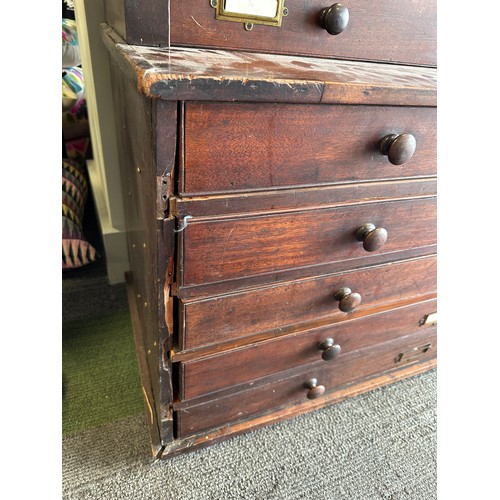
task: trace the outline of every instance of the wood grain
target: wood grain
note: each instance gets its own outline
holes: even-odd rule
[[[148,413],[147,420],[151,443],[153,457],[159,456],[163,448],[157,409],[159,405],[157,389],[158,387],[154,385],[149,371],[147,350],[145,346],[145,333],[143,329],[144,326],[139,316],[136,297],[136,287],[134,286],[132,273],[126,272],[126,286],[133,333],[137,360],[145,405]]]
[[[181,281],[182,285],[192,285],[223,281],[291,269],[362,258],[369,255],[395,252],[415,247],[431,245],[436,242],[436,198],[422,198],[420,199],[371,203],[310,211],[219,220],[198,221],[193,218],[182,233],[184,254]],[[376,252],[366,252],[355,236],[357,229],[368,222],[387,229],[389,234],[387,244]]]
[[[348,319],[349,315],[340,311],[333,295],[341,287],[346,286],[360,293],[362,297],[362,303],[358,309],[360,311],[376,304],[395,303],[406,298],[417,297],[436,291],[436,257],[428,257],[369,267],[354,271],[305,279],[231,294],[212,297],[200,300],[181,301],[181,323],[184,329],[183,337],[179,339],[180,343],[179,350],[187,350],[243,338],[262,332],[269,332],[268,337],[287,333],[287,327],[302,323],[302,328],[307,328],[307,323],[322,318],[340,321]]]
[[[413,362],[428,360],[437,357],[436,336],[435,331],[425,330],[374,346],[356,351],[341,358],[334,366],[324,363],[308,367],[298,372],[284,372],[280,380],[263,385],[222,398],[184,409],[178,410],[178,428],[179,436],[185,436],[251,417],[270,410],[281,408],[286,409],[287,406],[304,401],[307,397],[307,389],[304,383],[315,377],[320,385],[324,385],[328,393],[347,384],[394,369],[397,365],[396,360],[400,353],[410,348],[422,346],[430,342],[432,346],[428,351],[419,355]]]
[[[311,186],[359,181],[429,176],[436,175],[436,109],[381,106],[347,106],[343,105],[321,106],[277,104],[221,103],[188,102],[186,106],[185,131],[185,163],[181,183],[181,194],[186,196],[241,191],[253,191],[283,187]],[[408,132],[416,136],[417,150],[413,157],[405,165],[393,165],[380,152],[380,142],[387,134]]]
[[[388,0],[374,4],[368,0],[356,0],[345,4],[349,11],[349,23],[341,35],[331,36],[319,25],[320,10],[330,5],[322,0],[287,0],[288,15],[283,18],[281,27],[254,25],[252,31],[245,31],[241,22],[218,21],[208,1],[190,0],[149,0],[140,3],[130,0],[106,0],[107,21],[129,44],[169,46],[183,45],[291,54],[313,55],[319,57],[357,59],[429,66],[436,65],[436,0]]]
[[[434,358],[373,376],[343,387],[328,393],[319,399],[298,403],[276,411],[271,411],[261,415],[250,418],[240,422],[231,423],[208,432],[199,433],[183,438],[178,438],[167,445],[163,450],[161,458],[166,459],[191,451],[207,447],[232,437],[256,430],[264,426],[290,419],[302,414],[316,410],[340,402],[344,400],[407,378],[424,373],[436,367],[438,361]]]
[[[436,106],[437,73],[435,68],[400,66],[389,64],[269,54],[181,47],[166,49],[126,44],[122,38],[105,23],[102,27],[103,41],[110,54],[140,92],[150,97],[157,97],[169,100],[240,101],[371,104],[382,104],[412,106]]]
[[[436,312],[437,306],[435,299],[413,305],[357,319],[349,320],[326,327],[313,329],[260,342],[188,362],[181,363],[181,400],[187,400],[261,378],[274,373],[313,363],[329,363],[334,371],[340,360],[351,352],[401,337],[421,330],[420,322],[428,314]],[[317,345],[327,338],[333,338],[335,343],[341,346],[341,354],[334,359],[329,361],[322,361],[322,352]],[[436,329],[434,325],[428,328]]]
[[[106,20],[120,35],[124,39],[131,44],[135,44],[159,46],[167,46],[169,42],[170,34],[169,35],[170,20],[169,4],[171,0],[142,0],[138,2],[134,0],[105,0],[106,16]]]
[[[153,102],[137,92],[113,63],[111,67],[113,80],[117,129],[120,133],[119,142],[120,163],[131,276],[133,282],[135,306],[144,337],[144,345],[151,383],[153,388],[156,416],[159,425],[162,442],[166,442],[173,438],[173,424],[170,406],[172,399],[172,389],[170,367],[164,356],[170,350],[172,331],[168,330],[166,318],[167,312],[172,313],[172,308],[166,308],[167,300],[163,292],[168,289],[167,270],[172,265],[171,261],[172,243],[166,244],[163,235],[163,216],[158,217],[157,194],[158,179],[156,150],[155,152],[152,126],[156,110]],[[175,135],[169,134],[163,140],[176,142]]]
[[[334,185],[303,188],[295,188],[215,195],[211,196],[173,197],[171,199],[170,213],[179,219],[183,219],[186,215],[203,218],[208,217],[228,217],[236,215],[250,215],[256,212],[262,214],[267,213],[299,211],[306,207],[313,209],[383,200],[425,197],[437,194],[437,181],[435,177],[415,179],[359,182]]]
[[[331,36],[319,25],[319,12],[332,4],[321,0],[286,0],[289,15],[284,18],[280,28],[255,25],[250,33],[245,31],[240,23],[215,20],[214,12],[207,3],[201,6],[196,0],[171,0],[171,45],[204,46],[231,49],[309,55],[330,58],[356,59],[431,66],[436,64],[436,0],[387,0],[375,3],[369,0],[356,0],[345,4],[349,10],[349,23],[341,35]]]

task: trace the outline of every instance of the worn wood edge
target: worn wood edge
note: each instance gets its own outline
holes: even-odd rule
[[[210,432],[178,439],[167,445],[162,452],[159,458],[167,459],[185,452],[210,446],[226,439],[286,420],[342,401],[390,384],[424,373],[437,367],[437,357],[422,363],[414,364],[403,369],[392,370],[376,377],[369,378],[357,383],[347,386],[315,400],[310,400],[288,408],[279,410],[240,422],[221,427]]]
[[[189,413],[192,408],[198,408],[214,401],[228,400],[239,394],[255,394],[260,391],[264,391],[289,379],[304,378],[305,374],[310,372],[329,368],[321,358],[314,361],[293,366],[274,373],[270,373],[214,391],[183,399],[183,393],[178,395],[178,400],[172,405],[175,411],[185,411]],[[376,349],[383,345],[393,344],[402,339],[408,339],[420,336],[437,336],[437,323],[424,326],[420,325],[401,331],[401,335],[396,338],[370,345],[360,347],[343,354],[345,360],[358,359],[368,352],[371,357],[378,355]],[[355,377],[339,385],[334,386],[333,391],[338,390],[356,383],[405,366],[413,363],[424,362],[424,359],[417,359],[413,362],[396,365],[392,368],[380,369],[367,375]],[[204,432],[203,430],[191,431],[191,435]],[[188,365],[180,364],[184,369]],[[237,420],[244,420],[244,415]],[[259,414],[266,413],[263,409]],[[299,404],[295,401],[289,404]],[[248,415],[251,419],[254,415]],[[211,429],[205,429],[206,433]],[[269,411],[276,409],[272,407]],[[283,408],[284,404],[278,407]],[[436,310],[433,306],[432,310]]]
[[[264,273],[247,277],[196,285],[185,285],[176,281],[173,291],[176,297],[184,301],[210,298],[210,296],[226,295],[232,292],[237,293],[263,287],[281,284],[292,281],[306,279],[316,276],[320,276],[357,270],[370,266],[388,264],[416,258],[433,257],[437,251],[437,243],[431,245],[391,252],[352,258],[331,263],[297,267],[283,271]],[[181,246],[184,238],[180,238]]]
[[[264,331],[256,335],[251,335],[237,339],[186,350],[177,350],[173,349],[170,353],[170,358],[172,362],[187,362],[204,358],[223,353],[230,350],[243,349],[279,338],[298,334],[302,332],[310,332],[339,324],[347,323],[370,316],[374,316],[424,303],[435,301],[437,297],[436,291],[415,297],[411,297],[401,300],[384,302],[382,305],[377,305],[359,311],[355,311],[346,316],[341,316],[327,317],[315,320],[298,323],[287,326]]]
[[[385,196],[382,192],[380,197],[354,198],[341,203],[336,203],[320,205],[313,207],[307,203],[301,204],[297,207],[293,209],[291,208],[283,210],[273,210],[263,211],[255,209],[247,212],[239,213],[229,213],[226,218],[220,216],[224,214],[216,214],[213,216],[199,216],[195,218],[194,214],[190,214],[192,217],[188,224],[208,223],[225,219],[235,220],[244,219],[258,219],[270,213],[277,215],[273,212],[278,212],[279,215],[285,215],[298,212],[304,213],[309,212],[327,210],[331,208],[344,207],[352,207],[362,205],[367,205],[372,206],[379,203],[395,203],[400,201],[415,200],[436,200],[438,195],[434,192],[420,194],[410,193],[404,196]]]
[[[159,458],[163,449],[161,442],[160,430],[157,415],[157,403],[154,396],[147,362],[145,349],[142,336],[142,327],[139,318],[139,314],[137,309],[136,294],[134,290],[133,277],[131,272],[125,272],[125,280],[133,333],[136,350],[136,356],[138,364],[143,396],[148,419],[148,426],[150,434],[150,441],[153,458]]]
[[[181,218],[186,216],[195,217],[200,221],[214,217],[218,219],[256,215],[271,214],[277,212],[287,213],[300,211],[305,209],[312,210],[379,202],[435,197],[437,193],[437,177],[421,177],[423,178],[393,179],[331,185],[267,190],[248,192],[192,196],[170,198],[170,204],[169,213],[176,217]],[[401,186],[408,188],[401,193]]]
[[[194,99],[199,100],[235,100],[231,96],[231,91],[236,90],[240,101],[264,100],[269,99],[274,102],[298,102],[332,104],[379,104],[413,106],[437,106],[436,85],[431,86],[402,84],[398,85],[371,80],[366,76],[373,72],[380,72],[382,67],[394,65],[390,64],[330,59],[330,64],[352,64],[351,71],[355,75],[357,70],[364,78],[362,82],[354,81],[322,81],[314,78],[294,79],[280,76],[252,78],[243,70],[236,76],[211,75],[207,74],[196,75],[169,71],[157,67],[143,55],[145,47],[129,45],[107,24],[101,23],[103,40],[112,57],[116,60],[123,71],[134,80],[138,91],[151,98],[162,98],[172,100]],[[171,53],[184,49],[180,47],[172,47],[165,49],[150,46],[149,50],[154,51],[166,61]],[[283,88],[282,94],[269,96],[268,86]],[[421,67],[405,66],[407,72],[417,74]],[[294,59],[308,61],[313,59],[324,60],[297,55]],[[272,54],[279,61],[290,56]],[[218,52],[236,54],[240,51],[222,51]],[[182,88],[177,88],[178,82],[183,82]],[[240,91],[243,85],[245,89],[244,96]],[[255,52],[254,57],[264,57]],[[264,85],[265,89],[259,88],[260,84]],[[206,53],[214,53],[211,49]],[[425,67],[427,71],[434,69]],[[210,90],[206,90],[209,83]]]
[[[138,54],[133,48],[133,46],[129,45],[106,23],[101,23],[101,38],[111,57],[117,64],[120,69],[127,77],[133,81],[135,86],[138,91],[143,93],[143,79],[146,72],[152,70],[153,66],[144,58]]]

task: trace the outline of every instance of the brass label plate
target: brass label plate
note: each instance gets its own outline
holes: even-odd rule
[[[246,24],[259,24],[280,27],[284,13],[284,0],[212,0],[211,5],[216,9],[216,19],[229,21],[240,22]]]
[[[425,345],[409,349],[406,351],[400,353],[395,357],[394,362],[397,363],[406,362],[404,363],[411,362],[417,360],[420,355],[427,352],[432,346],[430,342]]]

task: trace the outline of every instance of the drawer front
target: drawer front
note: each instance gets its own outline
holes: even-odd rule
[[[267,26],[255,24],[250,32],[245,30],[242,22],[215,21],[215,11],[207,0],[203,2],[192,0],[175,0],[170,3],[170,40],[173,45],[207,46],[211,47],[291,54],[314,55],[323,57],[396,62],[420,65],[436,65],[436,0],[387,0],[375,3],[369,0],[352,0],[343,3],[349,10],[349,20],[344,30],[339,35],[331,35],[320,25],[320,11],[333,3],[322,0],[284,0],[289,14],[283,18],[281,27]],[[250,4],[241,0],[235,4]]]
[[[436,198],[424,198],[363,204],[285,214],[267,215],[231,219],[200,221],[192,220],[183,232],[184,264],[182,271],[182,285],[187,286],[198,285],[273,273],[348,260],[362,259],[375,254],[385,254],[434,245],[436,241]],[[385,229],[389,235],[384,245],[374,251],[366,251],[363,244],[356,236],[358,230],[367,224],[372,224],[377,228]]]
[[[240,420],[275,409],[307,401],[310,394],[307,384],[311,379],[317,379],[317,383],[325,388],[327,393],[353,382],[413,363],[434,358],[437,354],[436,343],[436,334],[434,330],[424,329],[418,333],[354,352],[339,359],[337,364],[324,363],[307,368],[298,373],[268,384],[264,384],[257,387],[185,409],[178,410],[179,435],[184,436],[226,424],[233,421]]]
[[[426,302],[336,324],[323,328],[318,328],[288,335],[190,362],[181,363],[181,399],[189,399],[248,382],[269,375],[311,363],[329,363],[334,370],[335,365],[351,352],[413,333],[421,329],[425,317],[436,312],[436,300],[431,300]]]
[[[272,189],[283,187],[321,185],[377,179],[403,178],[434,175],[436,171],[436,108],[418,108],[381,106],[304,105],[235,103],[191,103],[186,103],[185,130],[185,165],[180,189],[183,194],[201,194]],[[387,134],[412,134],[416,140],[416,148],[412,157],[402,165],[394,165],[380,151],[380,142]]]
[[[342,273],[286,283],[243,292],[200,300],[181,302],[181,322],[184,326],[184,335],[180,342],[180,348],[187,350],[239,339],[263,332],[278,331],[281,335],[294,325],[328,318],[328,322],[341,321],[351,317],[338,309],[339,303],[334,297],[336,292],[345,286],[361,295],[362,302],[353,313],[362,312],[370,307],[435,293],[436,289],[436,258],[433,256],[370,267],[346,273]]]

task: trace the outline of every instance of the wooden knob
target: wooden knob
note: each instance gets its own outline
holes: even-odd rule
[[[341,349],[340,345],[334,343],[334,338],[327,338],[318,344],[318,349],[323,350],[322,357],[323,360],[328,361],[335,359],[340,353]]]
[[[339,3],[336,3],[331,6],[320,11],[320,24],[330,35],[338,35],[346,28],[349,20],[349,12],[346,6]]]
[[[378,250],[384,246],[386,242],[388,237],[388,233],[386,229],[382,227],[377,227],[373,224],[369,223],[362,226],[358,229],[356,233],[356,237],[358,240],[363,242],[363,247],[366,251],[371,252]]]
[[[353,293],[349,287],[343,287],[334,294],[334,298],[339,301],[339,309],[343,312],[350,312],[352,311],[361,304],[361,295],[355,292]]]
[[[306,382],[305,386],[310,390],[307,393],[307,398],[310,399],[315,399],[323,395],[326,389],[323,385],[318,385],[318,380],[314,378]]]
[[[383,138],[380,144],[380,150],[382,154],[387,156],[390,162],[395,165],[401,165],[407,162],[413,155],[416,149],[416,139],[412,134],[404,133],[399,135],[395,134],[389,134]]]

